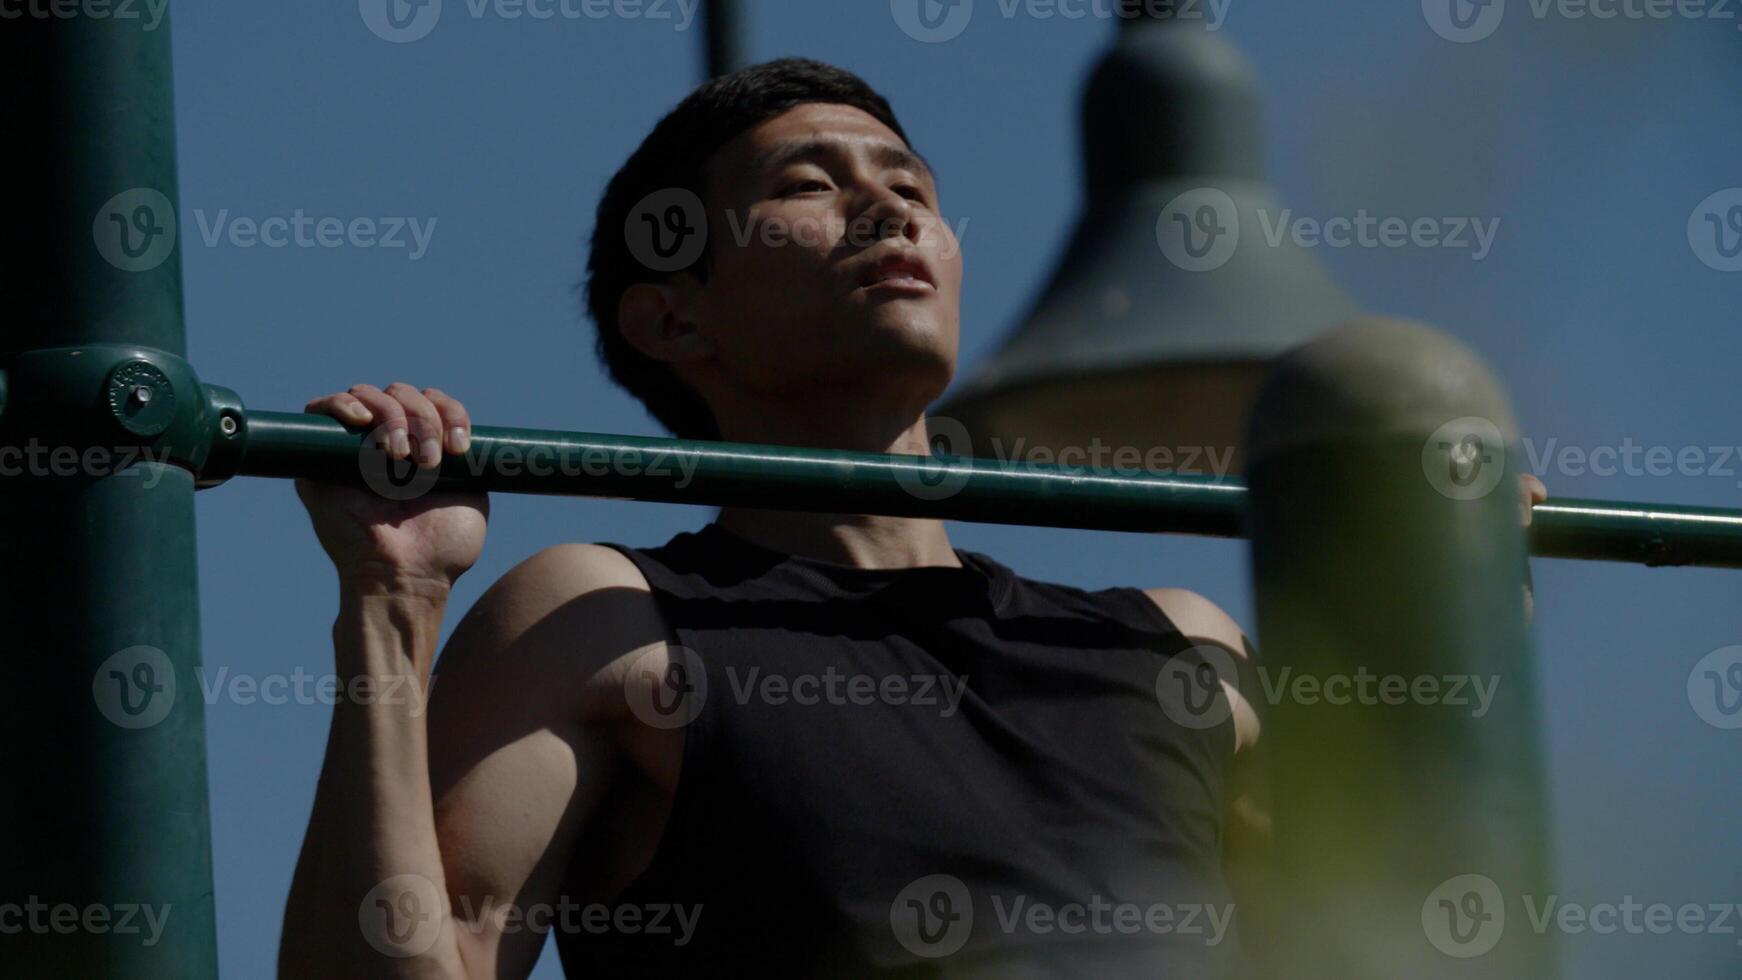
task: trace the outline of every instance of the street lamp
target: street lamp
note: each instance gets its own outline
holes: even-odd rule
[[[1088,201],[1064,258],[1028,316],[994,356],[933,414],[962,422],[980,456],[1020,438],[1027,451],[1089,445],[1236,452],[1252,392],[1277,356],[1358,311],[1306,250],[1285,239],[1273,243],[1264,232],[1283,213],[1264,175],[1258,85],[1247,60],[1199,17],[1160,15],[1126,18],[1119,39],[1095,70],[1082,103]],[[1170,468],[1204,472],[1214,458],[1175,453]]]

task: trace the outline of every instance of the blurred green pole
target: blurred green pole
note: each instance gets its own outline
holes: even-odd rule
[[[217,974],[208,801],[199,663],[192,472],[185,466],[86,453],[86,446],[131,446],[159,435],[176,405],[168,380],[176,379],[183,413],[189,409],[175,207],[177,193],[168,23],[151,19],[157,4],[103,7],[34,3],[0,23],[0,74],[7,94],[0,123],[9,211],[0,231],[8,323],[0,347],[8,469],[0,481],[0,548],[12,573],[0,599],[9,639],[0,708],[7,730],[7,835],[0,875],[0,901],[20,906],[19,931],[0,938],[0,977],[200,978]],[[88,363],[111,363],[116,353],[157,364],[93,373]]]
[[[1523,897],[1549,894],[1550,861],[1534,670],[1523,599],[1526,553],[1516,481],[1515,426],[1500,386],[1472,353],[1442,333],[1413,325],[1367,320],[1336,330],[1286,356],[1261,389],[1250,424],[1249,515],[1258,628],[1264,657],[1260,691],[1246,693],[1266,714],[1260,752],[1267,754],[1274,832],[1271,881],[1257,922],[1248,926],[1270,976],[1363,978],[1554,977],[1555,946],[1530,928]]]

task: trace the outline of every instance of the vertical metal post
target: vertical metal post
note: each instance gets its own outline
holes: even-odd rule
[[[746,66],[743,13],[739,0],[706,0],[703,13],[706,45],[704,68],[708,78],[715,78]]]
[[[1514,458],[1515,427],[1501,387],[1471,351],[1442,333],[1414,325],[1369,320],[1337,329],[1286,357],[1261,389],[1250,427],[1250,528],[1264,689],[1253,693],[1270,705],[1261,742],[1269,756],[1275,839],[1265,925],[1248,931],[1269,961],[1267,976],[1428,977],[1555,976],[1554,945],[1530,928],[1524,899],[1548,894],[1549,854],[1534,675],[1522,590],[1526,555]]]
[[[0,604],[8,635],[0,710],[7,733],[7,832],[0,867],[0,901],[20,905],[22,930],[0,941],[0,975],[197,978],[217,974],[209,817],[199,660],[192,473],[179,464],[88,452],[83,438],[94,433],[114,447],[136,443],[157,424],[163,374],[88,375],[77,368],[124,347],[174,365],[184,355],[169,27],[145,10],[37,3],[0,25],[0,77],[7,93],[0,128],[8,214],[0,229],[7,325],[0,339],[0,369],[5,371],[6,474],[0,477],[0,549],[9,571]]]

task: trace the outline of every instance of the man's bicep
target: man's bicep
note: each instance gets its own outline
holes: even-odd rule
[[[1230,690],[1229,695],[1236,714],[1237,750],[1229,770],[1224,845],[1231,872],[1254,862],[1268,849],[1271,832],[1260,738],[1261,724],[1252,702],[1262,696],[1262,690]],[[1253,659],[1253,647],[1236,622],[1208,598],[1186,590],[1159,588],[1145,591],[1189,640],[1195,643],[1215,643],[1246,661]]]
[[[587,717],[609,665],[662,631],[641,575],[617,552],[584,546],[561,546],[528,559],[493,586],[460,623],[436,667],[430,698],[429,767],[437,833],[454,921],[473,976],[525,976],[535,965],[579,835],[607,796],[620,759],[608,726]]]
[[[1150,588],[1144,592],[1193,644],[1215,644],[1246,663],[1252,660],[1252,645],[1238,624],[1211,600],[1188,590],[1173,588]],[[1238,678],[1223,678],[1223,685],[1234,711],[1236,747],[1241,751],[1250,750],[1258,741],[1261,729],[1259,716],[1252,702],[1262,692],[1245,689],[1253,685],[1240,685]]]

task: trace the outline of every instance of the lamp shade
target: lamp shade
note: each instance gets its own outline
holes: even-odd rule
[[[1152,17],[1131,21],[1092,75],[1083,106],[1087,203],[1064,258],[1028,316],[998,352],[933,413],[960,422],[979,456],[1042,458],[1070,447],[1137,448],[1166,468],[1199,473],[1237,466],[1245,416],[1258,381],[1280,354],[1358,312],[1307,250],[1279,232],[1287,218],[1264,176],[1257,82],[1243,55],[1198,19]]]

